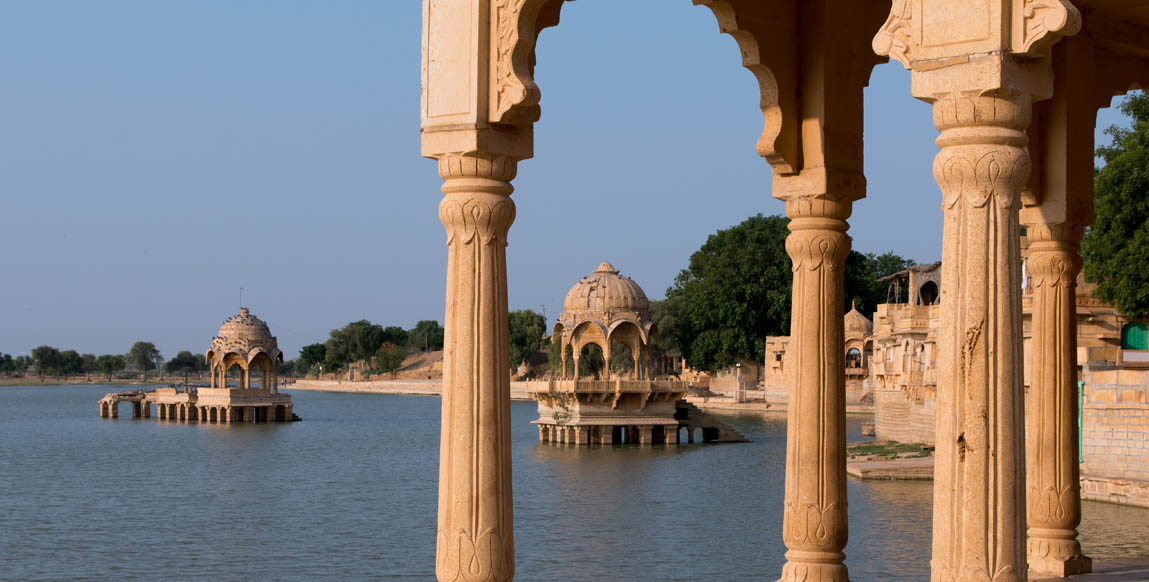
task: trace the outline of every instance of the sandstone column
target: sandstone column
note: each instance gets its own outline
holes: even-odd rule
[[[1077,376],[1076,279],[1081,267],[1078,246],[1082,233],[1081,225],[1063,224],[1031,226],[1028,230],[1030,253],[1027,263],[1033,295],[1033,317],[1031,353],[1031,381],[1027,422],[1029,440],[1027,464],[1028,535],[1027,552],[1030,569],[1041,574],[1062,577],[1091,571],[1091,559],[1083,555],[1076,535],[1081,516],[1079,473]]]
[[[942,132],[936,141],[941,150],[934,160],[934,175],[942,191],[944,219],[940,319],[938,338],[938,383],[932,576],[934,581],[1010,581],[1026,579],[1024,519],[1024,455],[1020,289],[1019,224],[1020,193],[1030,171],[1024,131],[1030,121],[1032,95],[1005,89],[970,93],[950,93],[933,100],[935,126]]]
[[[505,248],[509,229],[515,217],[515,206],[510,197],[517,162],[509,157],[472,153],[443,155],[438,161],[444,197],[439,207],[440,218],[446,229],[448,250],[440,462],[436,572],[439,581],[507,582],[513,579],[512,489],[510,456],[509,353]]]
[[[808,580],[848,582],[843,550],[848,538],[845,459],[845,413],[843,299],[843,264],[852,244],[846,234],[850,203],[821,198],[802,197],[787,200],[787,214],[791,219],[785,247],[792,261],[793,289],[791,324],[791,345],[794,363],[787,422],[787,450],[783,539],[788,550],[781,580],[796,582]]]
[[[925,9],[921,3],[894,2],[888,19],[874,39],[875,52],[895,58],[912,70],[912,95],[933,105],[933,121],[940,133],[932,172],[941,189],[944,218],[941,291],[938,342],[937,417],[931,579],[935,582],[1018,582],[1026,580],[1024,399],[1022,377],[1019,233],[1019,210],[1030,167],[1026,130],[1031,121],[1033,101],[1050,98],[1054,89],[1048,49],[1064,35],[1073,35],[1080,27],[1080,15],[1069,0],[1032,3],[1019,0],[990,0],[976,3],[957,0],[938,0]]]

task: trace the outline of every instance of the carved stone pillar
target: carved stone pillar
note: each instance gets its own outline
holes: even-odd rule
[[[505,248],[507,234],[515,216],[515,206],[510,197],[517,162],[509,157],[478,154],[445,154],[438,159],[439,173],[444,180],[439,215],[446,229],[448,253],[443,377],[436,574],[439,582],[510,582],[514,569],[510,446],[509,353]]]
[[[1028,533],[1027,552],[1030,571],[1043,575],[1062,577],[1091,572],[1092,560],[1083,555],[1076,535],[1081,515],[1079,476],[1076,323],[1076,279],[1081,267],[1079,248],[1082,225],[1063,224],[1029,226],[1030,252],[1027,263],[1033,297],[1031,360],[1031,381],[1027,419],[1027,501]]]
[[[1030,171],[1025,130],[1030,121],[1032,96],[1003,89],[942,94],[932,100],[935,126],[941,131],[932,172],[942,191],[944,219],[940,319],[938,337],[937,452],[935,466],[932,581],[1009,582],[1026,580],[1024,508],[1024,408],[1022,376],[1019,233],[1020,194]]]
[[[809,580],[848,582],[843,550],[848,539],[845,457],[845,414],[843,298],[843,265],[852,245],[846,233],[850,206],[825,199],[804,197],[787,200],[787,214],[791,220],[786,245],[793,267],[793,294],[791,324],[791,351],[794,363],[787,422],[787,450],[783,539],[788,551],[780,580],[796,582]]]

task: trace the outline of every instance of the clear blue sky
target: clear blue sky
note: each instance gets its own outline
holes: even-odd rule
[[[46,1],[4,3],[0,38],[0,351],[20,355],[41,344],[94,353],[123,353],[137,340],[154,341],[167,358],[184,349],[202,352],[224,319],[237,311],[241,285],[249,308],[268,322],[289,356],[352,319],[405,326],[443,316],[445,237],[437,216],[440,182],[433,162],[419,157],[420,2],[416,0]],[[536,158],[522,162],[515,182],[518,213],[508,248],[510,306],[558,313],[569,286],[607,259],[658,299],[708,235],[756,213],[781,214],[782,204],[770,196],[770,169],[753,149],[762,127],[755,80],[741,65],[735,41],[719,32],[711,12],[686,0],[585,0],[564,5],[561,26],[542,32],[536,77],[543,91],[543,118],[536,127]],[[928,106],[909,97],[909,74],[896,64],[876,68],[866,95],[868,198],[857,204],[851,222],[855,248],[866,253],[891,250],[923,262],[940,258],[941,200],[930,169],[936,135]],[[1099,127],[1119,120],[1112,110],[1102,113]]]

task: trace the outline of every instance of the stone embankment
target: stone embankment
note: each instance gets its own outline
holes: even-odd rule
[[[300,380],[283,388],[287,391],[294,390],[353,393],[391,394],[432,396],[442,396],[441,380],[422,380],[400,379],[393,380],[346,381],[338,380]],[[531,400],[527,393],[527,382],[511,382],[511,399],[516,400]]]

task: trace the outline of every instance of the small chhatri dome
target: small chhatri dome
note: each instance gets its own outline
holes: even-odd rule
[[[265,352],[273,359],[280,356],[276,339],[271,333],[266,323],[257,317],[251,314],[247,308],[243,307],[238,314],[229,318],[222,324],[216,337],[212,340],[210,350],[218,355],[234,352],[246,356],[250,355],[253,350],[260,349]]]
[[[239,314],[229,318],[221,325],[217,338],[253,341],[274,341],[267,324],[256,316],[250,314],[248,308],[242,307]]]
[[[872,335],[873,325],[871,320],[857,310],[856,303],[852,303],[852,309],[844,316],[845,338],[857,337],[862,338]]]
[[[611,263],[603,261],[592,274],[582,279],[571,288],[564,301],[564,311],[569,312],[623,310],[635,311],[645,314],[649,309],[649,301],[640,286],[628,277],[620,275]]]

